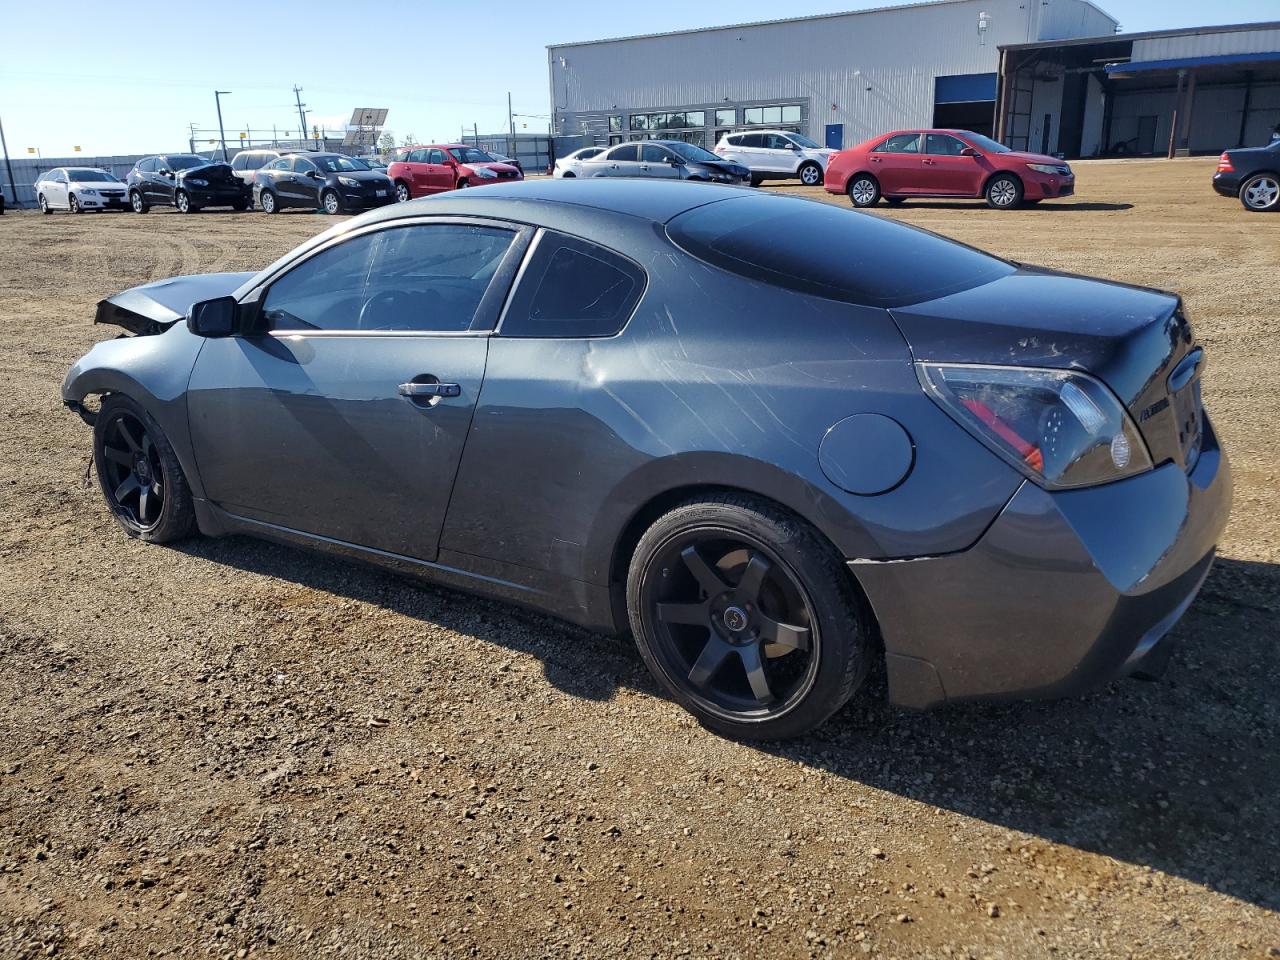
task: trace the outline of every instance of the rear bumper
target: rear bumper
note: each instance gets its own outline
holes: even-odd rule
[[[1192,601],[1208,573],[1216,543],[1227,522],[1231,497],[1230,468],[1206,419],[1205,447],[1190,475],[1171,463],[1131,479],[1087,489],[1050,493],[1026,481],[978,543],[960,554],[900,561],[849,563],[877,615],[884,641],[891,702],[924,709],[950,700],[1039,698],[1078,694],[1126,675],[1157,675],[1169,653],[1167,634]]]
[[[1239,197],[1240,177],[1237,172],[1218,172],[1213,176],[1212,183],[1213,189],[1220,195],[1233,198]]]

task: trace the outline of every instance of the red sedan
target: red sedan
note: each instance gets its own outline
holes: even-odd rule
[[[889,203],[899,203],[910,197],[946,197],[983,198],[995,209],[1008,209],[1046,199],[1069,196],[1074,193],[1074,175],[1068,164],[1051,156],[1015,151],[985,136],[962,130],[913,130],[881,135],[831,157],[826,173],[825,190],[834,193],[845,193],[856,207],[871,207],[883,196]]]
[[[446,144],[407,147],[398,151],[387,172],[395,187],[397,199],[403,202],[414,198],[455,189],[523,179],[523,173],[514,165],[501,162],[477,147],[460,144]]]

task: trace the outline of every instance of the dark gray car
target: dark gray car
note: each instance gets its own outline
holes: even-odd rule
[[[883,657],[892,702],[921,708],[951,700],[1072,694],[1129,673],[1157,674],[1169,650],[1165,637],[1206,577],[1231,501],[1227,462],[1199,400],[1203,355],[1175,295],[1020,266],[890,220],[810,201],[682,182],[552,181],[503,185],[389,207],[336,226],[259,272],[162,280],[102,301],[96,318],[136,334],[96,345],[66,376],[63,400],[93,424],[96,467],[108,505],[127,534],[158,543],[193,533],[243,533],[314,547],[550,612],[596,630],[630,632],[663,687],[711,727],[736,736],[778,738],[810,731],[856,693],[871,663]]]

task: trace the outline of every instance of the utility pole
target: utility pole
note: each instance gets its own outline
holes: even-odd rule
[[[300,123],[300,133],[299,142],[305,140],[306,136],[306,123],[305,114],[303,109],[305,105],[300,99],[301,88],[296,85],[293,87]]]
[[[514,115],[512,111],[512,99],[511,92],[508,90],[508,115],[510,136],[510,140],[508,152],[514,157],[516,152],[515,141],[516,136],[514,122]]]
[[[15,208],[18,206],[18,199],[16,193],[16,185],[8,152],[7,151],[7,143],[5,140],[2,122],[0,122],[0,149],[3,153],[13,204]]]
[[[231,91],[219,91],[215,90],[215,98],[217,109],[221,147],[224,162],[228,161],[223,122],[220,105],[220,95],[229,95]]]

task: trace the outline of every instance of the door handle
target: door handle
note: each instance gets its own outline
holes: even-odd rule
[[[881,162],[881,158],[873,156],[870,158],[870,162],[877,163]]]
[[[924,165],[935,165],[935,161],[931,159],[926,158],[922,160]]]
[[[460,397],[461,389],[459,384],[453,383],[427,382],[407,382],[399,384],[398,391],[400,395],[412,398],[419,397]]]

